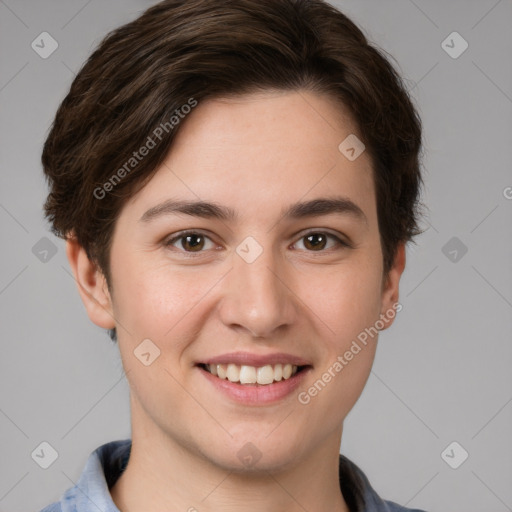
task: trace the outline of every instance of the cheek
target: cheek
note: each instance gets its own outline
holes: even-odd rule
[[[330,340],[330,345],[339,350],[343,348],[347,341],[354,338],[369,325],[373,325],[379,317],[381,305],[381,268],[376,261],[366,261],[362,260],[354,260],[335,267],[329,272],[318,272],[314,278],[303,279],[299,294],[303,297],[307,297],[306,304],[325,325],[325,333]]]
[[[167,262],[156,263],[148,256],[143,254],[139,257],[119,259],[113,275],[115,282],[114,309],[118,322],[127,328],[122,335],[131,339],[132,344],[139,343],[146,338],[153,340],[164,351],[179,352],[185,345],[187,340],[200,326],[199,316],[205,314],[205,307],[201,299],[205,297],[219,279],[214,273],[191,267],[180,269],[174,268]]]
[[[322,360],[321,367],[317,369],[320,380],[314,389],[304,390],[307,394],[306,399],[319,396],[315,400],[317,406],[329,409],[335,405],[341,418],[350,410],[362,391],[371,370],[375,354],[378,334],[374,324],[380,319],[381,297],[381,267],[376,260],[362,258],[344,266],[339,266],[328,275],[318,276],[316,280],[317,286],[310,288],[307,305],[318,319],[319,334],[322,339]]]
[[[335,430],[345,418],[359,398],[369,377],[375,356],[378,333],[373,328],[380,315],[380,274],[374,271],[354,272],[338,272],[323,282],[323,290],[319,289],[311,296],[308,304],[321,321],[317,322],[321,330],[321,362],[316,369],[315,379],[299,390],[298,402],[308,413],[311,431]]]

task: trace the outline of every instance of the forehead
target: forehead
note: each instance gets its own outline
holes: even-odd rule
[[[309,150],[316,149],[318,153],[322,151],[331,153],[338,148],[340,134],[354,134],[358,132],[357,126],[344,106],[329,96],[308,91],[265,91],[246,95],[206,100],[188,116],[181,127],[173,144],[176,151],[183,145],[194,146],[199,150],[204,143],[212,146],[230,143],[236,146],[245,146],[246,151],[252,148],[281,150],[292,149],[299,152],[301,148]]]
[[[130,208],[140,212],[170,197],[221,202],[243,214],[261,217],[273,207],[282,211],[282,204],[332,195],[350,197],[371,217],[375,202],[371,160],[365,151],[352,162],[340,150],[340,144],[349,137],[357,136],[357,127],[343,107],[329,97],[309,92],[284,92],[280,91],[209,100],[199,104],[182,122],[170,151],[161,167],[150,181],[130,202]]]

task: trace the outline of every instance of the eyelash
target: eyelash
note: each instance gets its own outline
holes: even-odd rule
[[[213,242],[209,236],[200,231],[190,230],[185,230],[187,231],[180,232],[171,238],[166,240],[163,244],[167,247],[171,247],[175,242],[180,240],[189,235],[199,235]],[[313,230],[302,235],[299,240],[303,239],[312,234],[318,234],[325,235],[335,240],[339,248],[351,248],[352,246],[335,235],[326,231]],[[178,251],[190,257],[195,257],[200,255],[206,251],[203,250],[195,252],[178,249]],[[317,252],[322,254],[336,248],[332,248],[330,249],[325,249],[317,251],[310,250],[306,252],[314,253]]]

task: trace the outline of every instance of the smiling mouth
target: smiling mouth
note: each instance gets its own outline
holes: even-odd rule
[[[310,367],[311,366],[300,366],[289,364],[285,364],[265,365],[260,367],[256,367],[247,365],[227,364],[202,364],[196,365],[216,377],[222,380],[227,380],[233,383],[256,386],[264,386],[289,379],[295,375]]]

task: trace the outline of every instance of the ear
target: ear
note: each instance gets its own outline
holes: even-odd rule
[[[391,326],[398,311],[399,311],[403,308],[399,303],[399,284],[401,276],[404,270],[406,261],[405,250],[405,243],[400,243],[397,248],[392,266],[383,282],[381,304],[381,311],[380,318],[384,324],[383,330]]]
[[[115,327],[112,303],[106,280],[103,274],[96,264],[90,261],[85,250],[73,236],[67,238],[66,243],[66,253],[82,300],[85,306],[88,316],[93,323],[105,329],[111,329]]]

